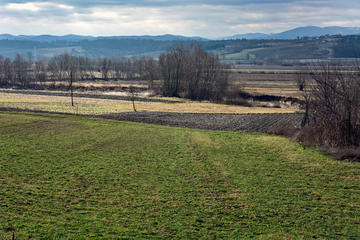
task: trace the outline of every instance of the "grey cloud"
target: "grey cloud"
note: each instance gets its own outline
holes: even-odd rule
[[[103,0],[87,1],[83,0],[45,1],[34,0],[30,1],[5,1],[0,2],[0,19],[1,31],[17,34],[30,34],[46,33],[57,34],[65,34],[70,33],[98,35],[125,35],[162,34],[167,33],[187,35],[198,35],[206,37],[216,37],[251,32],[277,32],[300,26],[311,25],[325,26],[331,23],[342,25],[360,24],[360,1],[348,0],[340,2],[336,0],[291,0],[287,1],[273,0],[225,0],[221,1],[209,0],[174,0],[170,1],[156,0],[144,0],[122,1]],[[41,6],[38,11],[16,10],[9,10],[6,6],[10,3],[30,3],[28,2],[43,3],[50,3]],[[55,4],[62,4],[74,7],[72,8],[60,8]]]
[[[299,3],[311,5],[316,4],[326,4],[335,1],[333,0],[319,0],[315,1],[303,0],[220,0],[222,1],[216,0],[97,0],[93,1],[83,0],[64,0],[62,1],[56,0],[51,2],[56,2],[62,4],[66,4],[79,7],[109,6],[121,6],[125,5],[134,6],[167,6],[190,5],[197,5],[201,4],[210,5],[226,5],[239,6],[249,4],[276,4],[295,3]],[[4,3],[2,4],[13,3],[41,2],[49,2],[45,0],[5,0],[0,2]],[[348,2],[356,2],[355,0],[351,0]]]

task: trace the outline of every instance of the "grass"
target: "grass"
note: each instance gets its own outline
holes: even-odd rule
[[[227,60],[252,60],[256,59],[256,55],[251,53],[248,51],[243,51],[239,53],[228,54],[224,55],[224,59]]]
[[[34,95],[7,93],[5,93],[0,96],[0,107],[23,109],[48,111],[55,112],[81,114],[88,114],[97,115],[121,112],[129,112],[133,111],[132,105],[131,101],[85,98],[75,98],[75,107],[71,106],[69,97],[54,96]],[[184,101],[180,103],[177,103],[141,102],[136,102],[136,108],[138,111],[155,112],[169,112],[192,113],[235,113],[239,114],[244,113],[292,113],[297,112],[297,109],[266,108],[258,107],[248,107],[228,105],[205,102],[200,102]]]
[[[227,54],[223,57],[227,60],[253,60],[257,58],[256,54],[254,54],[255,52],[260,50],[264,50],[266,48],[254,48],[250,49],[246,49],[241,51],[241,52],[229,54]]]
[[[0,112],[0,239],[10,239],[13,231],[18,239],[26,239],[30,236],[36,239],[248,239],[360,239],[360,164],[336,161],[311,149],[304,149],[298,144],[284,138],[262,134],[250,134],[230,132],[193,130],[72,116]]]

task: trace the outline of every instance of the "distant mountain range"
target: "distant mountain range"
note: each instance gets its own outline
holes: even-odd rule
[[[57,41],[78,42],[85,40],[91,41],[103,39],[112,39],[143,40],[166,41],[208,41],[209,39],[198,37],[189,37],[178,35],[173,35],[169,34],[154,36],[149,35],[137,36],[101,36],[97,37],[93,36],[84,36],[71,34],[62,36],[46,35],[20,35],[0,34],[0,40],[21,40],[41,42],[53,42]],[[286,39],[290,40],[304,37],[318,37],[326,35],[336,35],[340,34],[344,36],[349,35],[360,35],[360,28],[356,27],[324,27],[309,26],[305,27],[301,27],[278,33],[271,34],[255,33],[239,34],[227,37],[220,38],[216,40],[248,39],[249,40],[258,40],[265,39],[263,40],[276,39]]]
[[[16,36],[8,34],[0,34],[0,56],[14,58],[18,53],[31,59],[51,58],[66,52],[76,56],[84,56],[95,59],[106,57],[131,58],[135,57],[148,56],[156,58],[168,49],[180,42],[185,45],[191,45],[194,40],[198,43],[207,51],[218,56],[223,60],[247,64],[286,64],[309,59],[354,58],[360,58],[360,28],[353,28],[331,27],[322,28],[316,27],[302,27],[280,33],[274,34],[253,33],[249,34],[237,35],[223,39],[211,40],[199,37],[189,37],[173,35],[146,36],[88,36],[72,35],[58,36],[48,35],[30,36],[24,35]],[[317,38],[324,35],[337,35],[324,38]],[[310,37],[296,40],[306,36]],[[241,40],[244,38],[248,40]]]
[[[17,40],[43,42],[68,41],[66,42],[79,42],[85,40],[91,41],[95,40],[106,39],[118,39],[139,40],[143,40],[166,41],[206,41],[207,39],[199,37],[188,37],[177,35],[173,35],[169,34],[154,36],[149,35],[137,36],[101,36],[97,37],[91,36],[84,36],[71,34],[62,36],[46,35],[20,35],[0,34],[0,40]]]
[[[301,27],[278,33],[273,34],[255,33],[240,34],[222,38],[223,40],[240,39],[256,40],[265,39],[290,39],[288,40],[295,39],[305,37],[318,37],[326,35],[339,35],[339,34],[344,36],[349,35],[360,35],[360,28],[356,27],[336,27],[338,26],[330,27],[324,27],[309,26],[305,27]]]

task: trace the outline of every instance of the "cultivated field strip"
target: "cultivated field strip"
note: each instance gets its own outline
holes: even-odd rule
[[[150,112],[143,113],[137,112],[139,113],[124,113],[104,115],[100,117],[123,121],[129,121],[164,125],[181,127],[201,129],[217,130],[236,131],[259,132],[270,132],[278,128],[285,126],[293,126],[297,127],[300,125],[303,115],[301,114],[204,114],[182,113],[172,113]]]

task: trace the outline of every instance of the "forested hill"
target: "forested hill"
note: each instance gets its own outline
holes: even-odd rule
[[[293,40],[237,40],[197,41],[202,45],[205,50],[217,55],[224,60],[230,60],[242,62],[265,63],[269,62],[273,63],[306,59],[350,58],[360,57],[360,36],[325,36],[317,38],[305,38]],[[157,57],[168,48],[177,44],[192,44],[197,40],[187,41],[175,40],[159,41],[151,39],[98,39],[96,40],[82,40],[77,42],[63,41],[44,42],[25,40],[0,40],[0,55],[7,57],[14,57],[18,52],[24,56],[35,58],[48,57],[61,54],[65,52],[75,55],[81,55],[93,58],[108,57],[129,57],[146,56]]]

